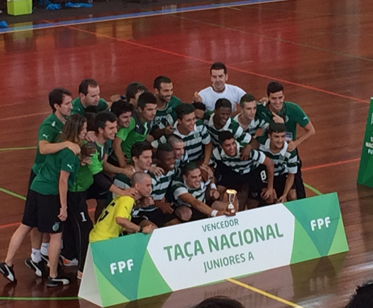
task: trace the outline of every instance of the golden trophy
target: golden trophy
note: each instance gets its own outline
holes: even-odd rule
[[[228,195],[228,203],[226,211],[232,215],[235,215],[236,213],[236,206],[235,208],[234,204],[236,197],[237,191],[233,189],[227,189],[226,192]]]

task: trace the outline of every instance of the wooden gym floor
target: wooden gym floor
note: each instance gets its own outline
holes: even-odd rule
[[[0,132],[0,207],[0,259],[4,259],[10,237],[18,225],[22,215],[30,168],[33,163],[38,126],[50,111],[47,100],[48,91],[57,86],[65,87],[77,95],[78,85],[83,78],[94,78],[99,82],[103,99],[109,99],[112,94],[122,93],[130,81],[141,81],[151,89],[153,79],[159,75],[170,76],[174,85],[174,93],[184,101],[190,101],[194,92],[209,85],[209,66],[216,61],[222,61],[228,66],[229,81],[260,98],[264,95],[268,81],[277,80],[284,84],[287,99],[299,104],[308,114],[316,129],[316,135],[299,147],[304,166],[303,170],[308,196],[338,191],[350,252],[276,269],[240,279],[245,285],[239,286],[230,282],[186,290],[127,304],[120,307],[181,307],[189,307],[210,296],[225,295],[241,301],[245,307],[344,307],[356,285],[373,278],[372,189],[356,186],[356,180],[372,86],[373,60],[373,8],[370,0],[346,0],[334,1],[312,0],[295,0],[279,2],[231,6],[198,10],[184,5],[186,11],[178,13],[175,5],[154,9],[169,13],[150,16],[86,23],[55,23],[46,17],[43,23],[48,28],[29,30],[32,24],[22,25],[26,30],[0,33]],[[15,268],[19,283],[15,286],[0,278],[0,305],[7,307],[94,307],[90,303],[77,299],[78,284],[74,278],[72,285],[51,290],[46,288],[42,279],[37,280],[23,263],[30,251],[30,243],[26,240],[16,259]],[[250,285],[267,293],[249,290]],[[68,269],[67,273],[74,277],[74,272]]]

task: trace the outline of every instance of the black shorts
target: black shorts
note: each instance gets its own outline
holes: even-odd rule
[[[154,209],[156,210],[150,211],[139,211],[138,214],[137,214],[133,216],[131,221],[136,224],[138,224],[145,219],[150,221],[152,222],[159,227],[163,226],[163,225],[176,218],[177,217],[173,214],[164,213],[158,208]]]
[[[58,217],[60,210],[60,202],[59,195],[44,195],[36,192],[30,189],[26,202],[22,223],[25,225],[38,228],[39,231],[43,233],[59,233],[63,231],[63,224]]]
[[[81,192],[68,192],[68,200],[67,198],[68,206],[68,214],[75,215],[73,216],[79,217],[79,221],[82,223],[86,222],[86,221],[90,220],[88,212],[86,200],[87,193],[88,192],[85,191]]]
[[[250,173],[244,174],[240,174],[235,172],[227,166],[224,164],[220,163],[219,162],[215,171],[215,176],[217,181],[216,184],[224,187],[230,189],[234,189],[238,191],[241,191],[244,183],[248,183],[250,180]]]
[[[283,193],[285,188],[285,185],[287,178],[288,173],[277,176],[274,177],[274,188],[276,192],[277,196],[277,198],[281,197]],[[295,189],[295,181],[294,181],[292,186],[291,189]]]
[[[88,189],[87,192],[87,200],[91,199],[102,200],[107,200],[109,192],[108,190],[105,190],[94,182]],[[103,175],[111,182],[113,182],[113,179],[112,179],[108,176],[105,174]]]
[[[247,183],[249,186],[250,194],[255,198],[260,194],[261,190],[267,186],[267,179],[266,170],[265,166],[261,165],[254,169],[250,172],[246,174],[239,174],[231,170],[230,168],[223,164],[218,164],[216,175],[218,179],[217,184],[225,187],[234,189],[240,192],[244,183]]]

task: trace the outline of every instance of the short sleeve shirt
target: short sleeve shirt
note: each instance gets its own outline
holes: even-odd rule
[[[84,108],[79,97],[72,101],[72,105],[73,107],[71,113],[72,114],[79,114],[83,116],[85,115],[85,111],[86,113],[89,109],[90,112],[97,113],[108,109],[108,105],[106,101],[104,99],[100,98],[97,106],[91,106],[87,108]]]
[[[110,145],[107,141],[104,145],[99,145],[101,144],[96,143],[96,151],[91,158],[91,163],[88,167],[93,175],[97,174],[103,170],[103,161],[106,154],[108,154]]]
[[[246,94],[244,90],[243,90],[237,86],[226,84],[223,92],[215,92],[211,86],[208,87],[200,91],[199,94],[201,96],[203,104],[205,104],[207,110],[214,110],[216,101],[221,98],[225,98],[229,100],[231,102],[232,106],[232,112],[236,111],[236,103],[237,105],[242,97],[242,96]]]
[[[157,110],[157,112],[152,124],[152,129],[159,128],[164,128],[168,126],[172,126],[174,124],[176,117],[176,113],[175,108],[183,102],[178,98],[174,96],[172,96],[171,100],[167,103],[166,107],[162,110]]]
[[[54,113],[52,113],[43,121],[39,128],[38,135],[38,141],[36,154],[34,164],[32,167],[33,173],[37,174],[45,160],[46,156],[39,153],[39,142],[44,140],[50,143],[57,142],[58,137],[62,133],[63,123],[58,119]]]
[[[31,185],[30,189],[44,195],[59,195],[59,183],[60,171],[62,170],[70,173],[68,181],[68,185],[71,186],[74,182],[77,173],[79,169],[80,163],[79,159],[70,149],[65,149],[53,154],[47,155],[45,162],[39,172],[36,176]]]
[[[135,121],[135,125],[133,129],[128,132],[128,135],[124,144],[124,152],[126,155],[129,161],[131,161],[131,149],[133,144],[139,142],[145,141],[148,134],[151,129],[152,125],[150,121],[143,123],[140,118],[139,114],[135,111],[134,113],[133,111],[133,117]]]
[[[297,123],[302,127],[306,126],[310,121],[308,117],[305,113],[300,106],[294,103],[285,101],[282,109],[279,113],[279,117],[280,116],[284,118],[287,131],[286,134],[286,141],[292,141],[296,140],[297,128]],[[272,113],[263,105],[258,104],[257,108],[257,112],[259,116],[266,119],[269,123],[273,122],[272,117]]]
[[[124,218],[131,221],[131,214],[135,201],[132,197],[126,196],[118,196],[112,200],[102,213],[91,231],[89,237],[89,242],[94,242],[113,238],[117,238],[125,229],[117,223],[116,220],[117,217]]]

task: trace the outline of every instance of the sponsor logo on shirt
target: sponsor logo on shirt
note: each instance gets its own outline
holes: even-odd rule
[[[46,138],[47,140],[49,137],[49,135],[43,134],[42,136]]]
[[[54,120],[51,125],[53,127],[55,127],[56,123]]]
[[[69,164],[67,164],[67,167],[71,170],[73,170],[73,166]]]

